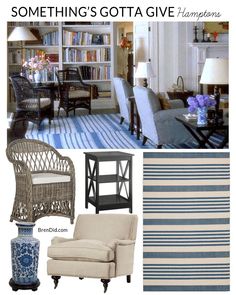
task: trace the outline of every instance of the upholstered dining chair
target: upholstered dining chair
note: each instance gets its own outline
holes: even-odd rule
[[[75,182],[75,175],[74,166],[70,158],[61,156],[58,151],[48,144],[38,140],[24,139],[19,139],[12,142],[7,146],[6,153],[8,159],[13,165],[15,175],[16,187],[14,203],[10,221],[17,220],[17,221],[34,222],[38,219],[47,216],[62,216],[70,218],[71,223],[73,223],[74,217]]]
[[[133,89],[131,85],[124,79],[119,77],[114,77],[113,80],[115,90],[119,106],[120,114],[120,123],[122,124],[124,120],[128,123],[130,124],[130,108],[128,98],[133,96]]]
[[[35,123],[39,127],[41,123],[44,119],[48,118],[50,124],[53,118],[54,114],[53,105],[53,101],[49,94],[46,90],[34,88],[30,82],[26,77],[19,75],[14,75],[10,77],[10,79],[14,91],[16,102],[16,111],[14,117],[13,123],[23,120],[28,121]]]
[[[156,146],[157,144],[157,148],[161,148],[163,144],[178,144],[193,141],[192,137],[182,124],[178,122],[175,118],[176,116],[186,114],[188,113],[188,109],[183,107],[185,106],[181,100],[170,100],[169,103],[172,108],[168,109],[162,109],[160,101],[157,95],[149,88],[139,86],[135,86],[133,90],[136,103],[142,126],[143,142],[144,145],[149,138]]]
[[[91,101],[94,96],[94,88],[92,85],[84,83],[81,76],[79,69],[77,68],[71,69],[70,68],[63,70],[58,70],[56,74],[57,79],[58,83],[59,103],[58,110],[58,116],[61,108],[65,110],[67,117],[69,114],[69,112],[73,110],[75,116],[75,110],[78,108],[83,108],[88,109],[90,115],[91,113]]]
[[[131,282],[131,275],[133,271],[134,250],[136,237],[137,225],[137,216],[130,214],[83,214],[78,216],[75,227],[73,238],[69,238],[57,237],[53,238],[51,244],[48,248],[48,257],[50,258],[47,263],[47,273],[52,276],[56,288],[59,280],[61,276],[72,276],[82,278],[100,278],[104,287],[104,292],[106,292],[110,279],[120,276],[126,276],[128,284]]]

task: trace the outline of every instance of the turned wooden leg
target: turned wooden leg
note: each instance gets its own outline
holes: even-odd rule
[[[103,284],[104,289],[104,293],[106,293],[108,286],[109,281],[110,283],[110,279],[101,279],[101,281]]]
[[[148,138],[145,136],[144,135],[142,145],[146,145],[145,144]]]
[[[130,283],[131,281],[131,275],[127,275],[126,280],[127,278],[127,283]]]
[[[51,276],[51,277],[54,281],[54,289],[56,289],[58,285],[58,282],[61,277],[62,276]]]
[[[124,121],[124,118],[122,117],[121,116],[120,123],[121,125]]]

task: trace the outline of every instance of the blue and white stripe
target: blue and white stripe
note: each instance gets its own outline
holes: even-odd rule
[[[230,287],[229,282],[230,275],[229,264],[230,237],[229,224],[230,213],[229,180],[230,176],[229,153],[205,153],[187,153],[172,153],[166,152],[158,153],[146,152],[144,156],[144,192],[143,205],[144,219],[143,244],[144,248],[143,261],[144,291],[228,291]]]
[[[50,126],[47,120],[43,121],[40,126],[40,131],[35,124],[29,123],[29,124],[25,137],[31,139],[37,139],[48,143],[58,149],[66,148],[67,149],[93,149],[106,148],[115,149],[119,148],[130,149],[146,149],[155,148],[155,145],[149,141],[143,146],[141,140],[137,140],[135,135],[130,134],[128,123],[119,124],[120,118],[119,114],[100,114],[96,115],[87,115],[64,117],[66,116],[55,117]],[[192,144],[177,146],[169,144],[162,147],[168,149],[171,148],[193,148],[197,146],[197,144],[193,142]]]

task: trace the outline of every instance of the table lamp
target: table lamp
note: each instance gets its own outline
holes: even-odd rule
[[[220,94],[218,85],[227,85],[228,83],[228,59],[220,58],[207,58],[204,65],[200,81],[200,84],[215,85],[214,88],[214,97],[216,101],[215,109],[216,113],[216,117],[218,117],[219,112],[220,98]]]
[[[136,69],[135,77],[138,78],[142,78],[144,79],[143,86],[146,87],[148,86],[147,79],[154,77],[154,73],[151,64],[151,62],[138,62],[137,71]]]

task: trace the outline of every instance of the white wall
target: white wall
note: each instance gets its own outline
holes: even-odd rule
[[[197,80],[197,58],[198,53],[196,47],[191,46],[194,37],[193,34],[193,30],[194,22],[151,22],[150,51],[150,56],[153,66],[157,72],[156,77],[152,79],[152,87],[154,91],[162,91],[166,92],[176,81],[178,76],[180,75],[184,78],[185,89],[198,91],[196,82]],[[206,57],[228,57],[228,46],[219,46],[220,42],[227,43],[228,41],[228,34],[221,34],[219,37],[219,41],[214,48],[214,43],[207,43],[211,45],[206,50]],[[201,22],[197,26],[202,27]],[[199,40],[203,37],[199,35]],[[156,47],[156,51],[152,49]]]

